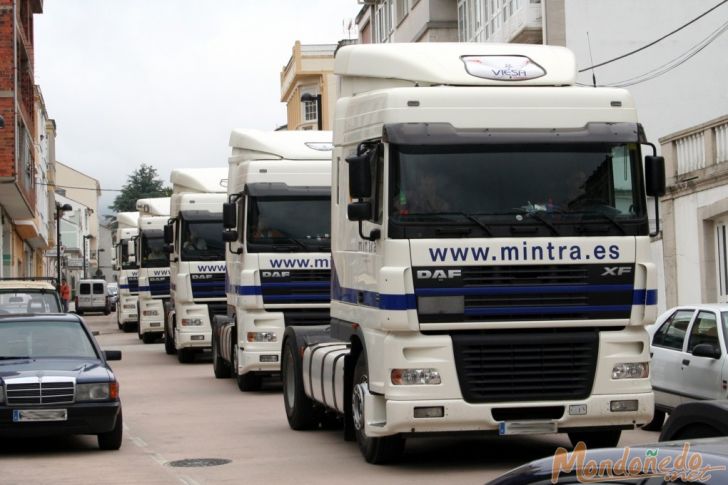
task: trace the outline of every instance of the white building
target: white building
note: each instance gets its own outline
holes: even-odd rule
[[[71,287],[75,288],[77,281],[83,277],[85,264],[87,271],[87,275],[92,276],[90,261],[91,253],[90,241],[96,236],[92,235],[98,230],[92,231],[92,217],[93,213],[89,207],[57,192],[55,196],[56,202],[62,206],[66,204],[70,205],[72,209],[63,213],[60,222],[61,266],[62,277],[66,277]],[[51,276],[57,276],[56,248],[53,248],[46,253],[48,263],[47,274]]]

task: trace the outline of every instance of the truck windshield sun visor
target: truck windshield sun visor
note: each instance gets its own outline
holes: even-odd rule
[[[385,124],[383,140],[391,144],[402,145],[476,145],[514,143],[527,144],[560,143],[587,143],[598,142],[617,143],[640,142],[640,129],[636,123],[600,123],[596,122],[577,129],[520,129],[516,130],[488,129],[459,129],[454,127],[449,123],[405,123]]]
[[[182,218],[188,221],[211,221],[222,220],[222,207],[220,207],[220,211],[213,212],[209,211],[199,210],[185,210],[179,212]]]
[[[316,196],[329,197],[331,192],[330,187],[318,186],[292,186],[285,183],[271,183],[259,182],[246,184],[245,189],[245,193],[250,196],[255,197],[281,196],[282,197],[309,196],[314,197]]]

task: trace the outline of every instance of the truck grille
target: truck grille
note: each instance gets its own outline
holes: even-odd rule
[[[573,331],[558,329],[551,332],[520,331],[516,332],[498,331],[473,334],[452,333],[457,373],[463,397],[467,402],[475,403],[579,399],[587,398],[591,392],[597,361],[599,334],[597,330],[591,329]]]
[[[194,273],[190,275],[191,279],[192,294],[194,299],[209,299],[213,298],[218,299],[222,299],[226,298],[225,285],[226,273]]]
[[[264,304],[296,304],[329,303],[330,299],[330,270],[290,270],[285,276],[267,277],[261,276],[261,288]]]
[[[170,277],[149,277],[150,294],[153,296],[168,296],[170,293]]]
[[[15,384],[7,382],[5,383],[6,401],[8,406],[23,405],[64,404],[73,403],[74,399],[74,382],[68,381],[66,382],[45,382],[19,383]]]
[[[327,309],[288,309],[283,311],[285,326],[287,327],[293,325],[301,326],[314,325],[328,325],[330,322],[330,315]]]
[[[469,266],[452,268],[461,273],[461,277],[443,282],[435,280],[424,281],[414,280],[417,297],[432,296],[464,295],[463,315],[420,314],[420,322],[427,323],[450,321],[506,321],[523,320],[538,321],[563,320],[626,319],[630,317],[635,296],[634,283],[634,265],[619,265],[630,269],[618,275],[604,276],[605,266],[599,265]]]

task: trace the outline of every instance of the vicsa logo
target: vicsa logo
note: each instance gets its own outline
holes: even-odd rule
[[[428,270],[425,269],[421,270],[417,270],[416,275],[417,279],[435,279],[439,280],[460,278],[462,275],[462,271],[459,269],[438,269]]]
[[[261,273],[262,277],[267,278],[280,278],[289,277],[290,275],[290,271],[262,271]]]

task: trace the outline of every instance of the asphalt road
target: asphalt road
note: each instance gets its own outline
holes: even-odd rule
[[[162,343],[144,345],[134,333],[126,334],[117,330],[113,314],[107,317],[91,316],[85,319],[100,334],[97,338],[104,349],[123,351],[123,361],[111,363],[120,381],[125,425],[124,443],[120,451],[98,451],[95,437],[89,436],[35,440],[6,440],[0,443],[0,484],[205,484],[210,483],[281,484],[368,484],[415,483],[419,485],[448,483],[479,484],[527,461],[551,455],[558,446],[570,446],[565,436],[412,439],[408,441],[403,462],[394,466],[373,466],[364,462],[355,443],[343,441],[340,431],[294,432],[287,425],[279,384],[270,381],[262,392],[241,394],[232,379],[220,380],[214,378],[209,359],[201,358],[195,364],[181,365],[174,356],[165,355]],[[639,430],[622,433],[622,445],[655,442],[658,434]],[[183,467],[173,466],[175,461],[188,459],[187,464],[200,465],[211,459],[225,460],[221,465]]]

